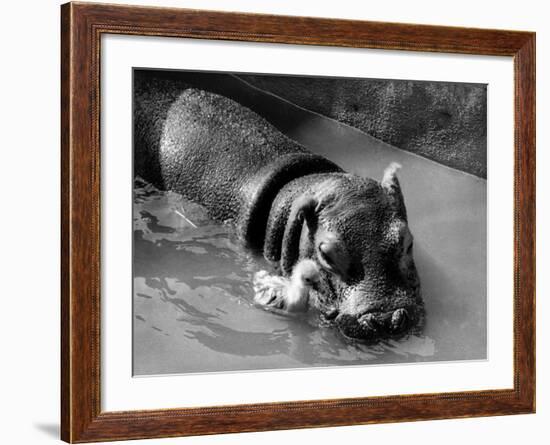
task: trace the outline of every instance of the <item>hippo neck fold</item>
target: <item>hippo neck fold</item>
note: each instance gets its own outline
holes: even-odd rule
[[[272,160],[255,172],[243,186],[242,191],[246,203],[236,222],[238,235],[246,247],[257,253],[262,253],[267,226],[272,206],[281,190],[289,183],[299,178],[319,173],[340,172],[342,171],[338,166],[325,158],[311,153],[291,153]]]

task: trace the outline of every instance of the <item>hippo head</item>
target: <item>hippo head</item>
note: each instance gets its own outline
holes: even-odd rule
[[[335,324],[344,335],[355,339],[372,340],[403,335],[410,332],[421,324],[423,319],[423,307],[418,276],[413,258],[413,237],[408,227],[406,210],[402,193],[396,174],[398,164],[392,164],[386,170],[382,182],[349,174],[330,175],[310,192],[306,193],[294,202],[292,212],[298,212],[305,222],[300,240],[300,256],[307,256],[317,261],[321,268],[321,284],[312,293],[317,306],[327,320]]]

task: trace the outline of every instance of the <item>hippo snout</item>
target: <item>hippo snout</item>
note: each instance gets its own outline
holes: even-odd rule
[[[363,329],[379,334],[401,334],[408,329],[410,317],[406,308],[401,308],[393,311],[374,313],[368,313],[358,318],[357,321]]]
[[[394,332],[398,334],[404,332],[408,328],[409,324],[409,319],[410,319],[407,309],[402,308],[395,310],[392,314],[391,319],[389,325],[390,331]]]
[[[419,309],[414,307],[404,307],[387,311],[369,312],[358,315],[346,314],[340,314],[336,317],[335,322],[339,329],[346,337],[363,340],[378,340],[382,338],[397,337],[409,332],[412,327],[418,324],[419,318]]]

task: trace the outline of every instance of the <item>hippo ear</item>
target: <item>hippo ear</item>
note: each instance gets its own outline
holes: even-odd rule
[[[397,172],[402,166],[394,161],[385,169],[381,185],[385,191],[392,205],[399,216],[406,220],[406,210],[402,193],[399,181],[397,177]]]
[[[298,259],[299,255],[300,238],[304,221],[307,225],[310,233],[315,233],[317,224],[317,215],[318,201],[315,197],[308,195],[302,195],[293,202],[285,229],[282,242],[281,261],[281,268],[284,276],[290,276],[294,265]]]
[[[291,211],[289,217],[289,221],[291,221],[302,223],[305,221],[311,233],[316,231],[318,220],[318,215],[320,208],[320,202],[316,197],[305,195],[296,199],[291,208]]]
[[[314,197],[309,195],[303,195],[295,199],[290,210],[290,220],[296,219],[306,220],[306,222],[311,223],[315,219],[315,215],[317,208],[319,204],[318,200]]]

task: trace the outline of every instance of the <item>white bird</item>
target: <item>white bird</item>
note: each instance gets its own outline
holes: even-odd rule
[[[290,279],[279,276],[271,275],[265,270],[260,271],[255,274],[253,280],[253,286],[255,294],[254,301],[258,304],[284,310],[288,312],[305,312],[308,308],[310,291],[320,280],[319,266],[316,262],[310,259],[305,259],[298,262],[293,269]]]

